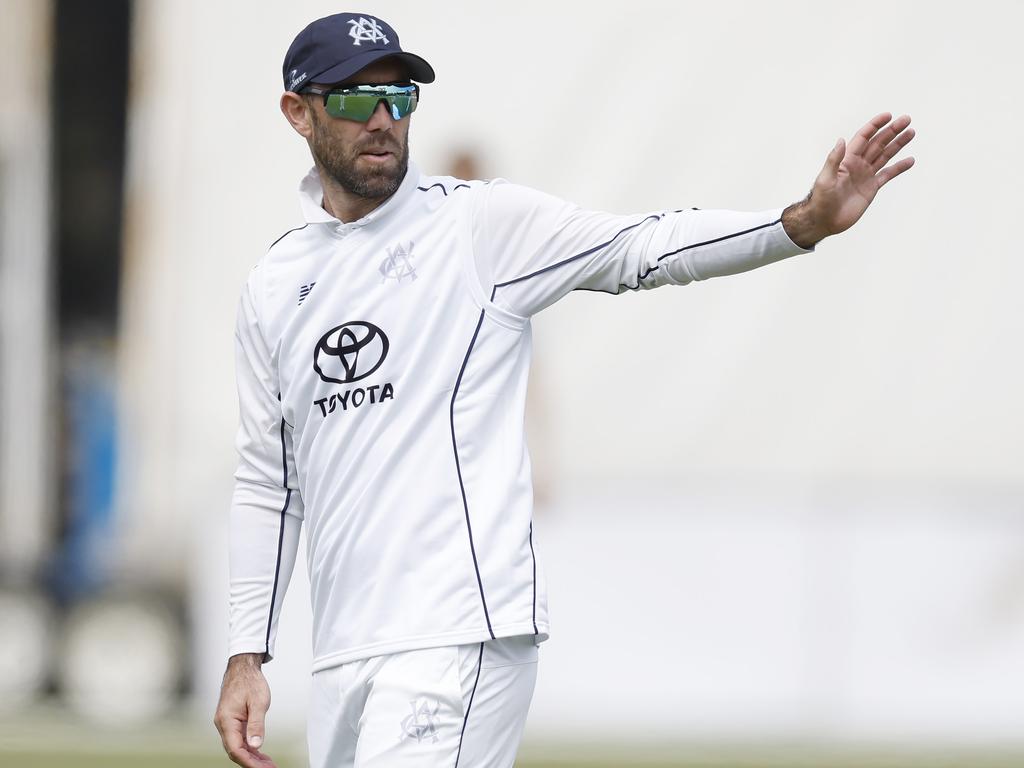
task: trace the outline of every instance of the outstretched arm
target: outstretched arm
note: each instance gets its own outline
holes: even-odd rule
[[[891,113],[881,113],[862,127],[848,145],[841,137],[830,153],[807,198],[785,209],[782,218],[783,227],[794,243],[804,248],[810,248],[825,237],[845,231],[860,219],[882,186],[914,165],[914,157],[908,157],[888,165],[898,152],[914,138],[915,131],[909,127],[911,119],[907,114],[892,120]]]
[[[689,209],[665,210],[627,216],[588,211],[554,197],[499,180],[478,187],[473,213],[474,267],[479,287],[479,299],[524,318],[531,316],[575,289],[619,293],[625,290],[651,289],[665,284],[684,285],[697,280],[745,272],[807,251],[823,238],[849,228],[861,217],[883,184],[913,166],[912,157],[888,164],[914,136],[908,115],[895,120],[886,112],[867,123],[848,144],[842,139],[837,142],[806,199],[787,208],[748,213],[732,211]]]

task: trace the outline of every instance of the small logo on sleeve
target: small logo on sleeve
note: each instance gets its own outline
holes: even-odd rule
[[[306,298],[312,290],[316,283],[315,281],[306,285],[302,285],[299,290],[299,294],[298,305],[301,305]]]

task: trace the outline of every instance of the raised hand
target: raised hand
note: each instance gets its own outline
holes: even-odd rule
[[[808,248],[827,236],[844,231],[859,220],[882,186],[914,165],[914,157],[908,157],[888,165],[897,153],[913,139],[916,131],[909,127],[911,119],[907,114],[893,120],[891,113],[881,113],[862,127],[848,144],[841,137],[828,156],[807,199],[786,209],[782,218],[787,233],[797,245]]]

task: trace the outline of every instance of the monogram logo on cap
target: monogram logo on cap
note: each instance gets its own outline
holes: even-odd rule
[[[382,40],[385,45],[389,44],[389,40],[384,34],[379,25],[377,20],[372,18],[368,19],[361,16],[358,20],[351,20],[347,22],[351,25],[349,35],[353,38],[355,46],[359,46],[361,42],[375,43]]]

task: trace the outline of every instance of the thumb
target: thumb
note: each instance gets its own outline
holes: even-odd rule
[[[246,728],[246,742],[249,747],[253,749],[259,749],[263,744],[265,733],[265,721],[266,707],[259,702],[250,702],[249,710]]]
[[[820,176],[825,180],[831,181],[836,179],[841,163],[845,156],[846,146],[845,138],[840,137],[836,144],[827,157]]]

